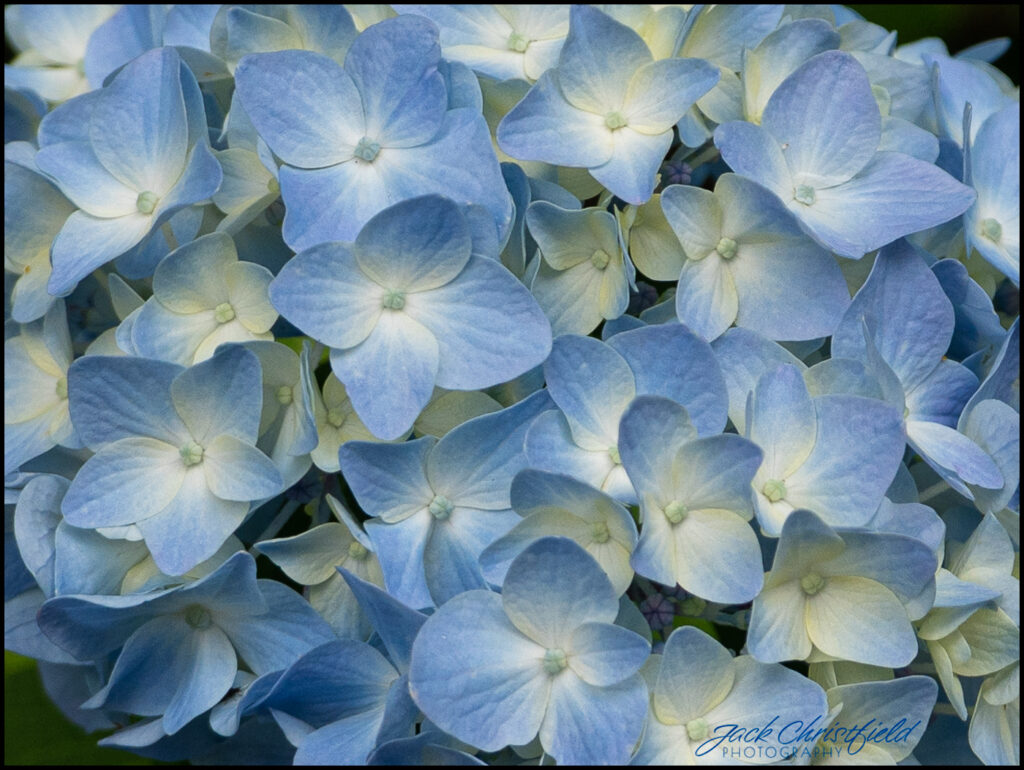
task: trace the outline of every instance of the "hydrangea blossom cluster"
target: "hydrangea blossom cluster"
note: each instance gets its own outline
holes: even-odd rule
[[[935,38],[899,45],[895,34],[837,6],[7,6],[4,20],[17,56],[5,68],[5,649],[35,658],[56,705],[105,744],[157,758],[201,763],[428,764],[988,763],[1019,764],[1019,91],[993,64],[1009,41],[990,41],[953,55]]]

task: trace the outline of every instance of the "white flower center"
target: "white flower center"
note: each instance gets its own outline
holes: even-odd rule
[[[158,205],[160,199],[156,194],[150,191],[145,191],[138,194],[136,205],[139,212],[147,215],[152,213]]]
[[[215,320],[221,324],[229,322],[235,318],[235,312],[232,305],[227,301],[216,306],[214,310],[215,314]]]
[[[293,390],[291,386],[283,385],[276,390],[275,396],[278,402],[283,405],[288,405],[292,403],[293,399]]]
[[[624,116],[618,111],[614,111],[607,114],[605,118],[605,123],[606,127],[613,131],[619,129],[628,125],[628,122]]]
[[[686,516],[689,510],[681,501],[675,500],[669,503],[663,510],[665,517],[673,524],[679,524]]]
[[[550,648],[545,651],[543,662],[544,669],[548,674],[553,675],[557,674],[567,667],[567,657],[565,652],[560,648]]]
[[[507,46],[508,50],[515,51],[521,53],[525,52],[530,44],[530,40],[520,33],[513,31],[509,36],[507,40]]]
[[[815,192],[814,188],[808,185],[802,184],[797,186],[794,192],[794,199],[805,205],[812,205],[815,201]]]
[[[727,237],[722,237],[718,243],[715,250],[721,258],[728,260],[733,258],[737,252],[737,244],[735,240]]]
[[[444,495],[436,495],[427,508],[433,517],[442,521],[447,519],[454,509],[454,505]]]
[[[400,310],[404,308],[405,304],[405,293],[397,290],[388,290],[383,299],[382,303],[385,308],[396,310]]]
[[[785,498],[787,491],[784,482],[780,480],[768,480],[762,488],[762,493],[770,502],[775,503]]]
[[[800,579],[800,585],[805,594],[812,597],[823,589],[827,581],[818,573],[810,572]]]
[[[381,148],[379,143],[364,136],[357,144],[354,153],[356,157],[368,162],[373,162],[379,153]]]
[[[1000,223],[996,220],[992,218],[986,218],[980,222],[981,233],[990,240],[996,243],[1000,242],[1002,235],[1002,228]]]

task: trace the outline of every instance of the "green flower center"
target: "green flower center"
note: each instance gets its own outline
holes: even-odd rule
[[[373,162],[379,153],[381,148],[379,143],[364,136],[359,141],[354,151],[355,156],[367,162]]]
[[[621,458],[617,446],[612,445],[608,449],[608,454],[612,461],[616,464],[621,464]]]
[[[212,621],[210,612],[204,607],[197,604],[189,605],[185,610],[185,619],[188,625],[196,629],[206,629],[211,625]]]
[[[685,727],[688,738],[692,741],[703,741],[709,736],[709,726],[704,718],[696,718],[686,723]]]
[[[327,420],[334,428],[340,428],[344,423],[347,417],[347,412],[343,411],[340,407],[336,407],[329,410],[327,414]]]
[[[723,236],[718,243],[715,250],[721,258],[728,260],[733,258],[737,252],[737,244],[735,240]]]
[[[427,508],[433,517],[439,520],[445,520],[449,517],[453,510],[454,506],[449,499],[442,495],[436,495]]]
[[[681,501],[675,500],[669,503],[663,510],[665,517],[673,524],[678,524],[684,519],[688,512],[687,507]]]
[[[805,575],[800,581],[800,585],[805,594],[812,597],[823,589],[827,580],[817,573],[812,572]]]
[[[610,256],[603,250],[600,249],[593,252],[590,259],[592,265],[598,270],[604,270],[608,265],[610,261]]]
[[[530,43],[529,39],[517,32],[512,32],[507,39],[507,46],[508,50],[514,51],[522,53],[526,51]]]
[[[283,385],[276,390],[275,396],[278,402],[282,405],[288,405],[292,403],[293,399],[293,390],[291,386]]]
[[[60,399],[68,399],[67,377],[61,377],[56,381],[55,390]]]
[[[625,117],[619,111],[614,111],[607,114],[604,121],[607,128],[614,131],[626,126],[628,123]]]
[[[600,544],[607,542],[610,538],[610,532],[607,525],[603,520],[592,524],[591,531],[591,537],[594,542]]]
[[[156,208],[160,198],[154,193],[150,191],[145,191],[138,194],[136,205],[139,212],[147,215],[151,214]]]
[[[367,548],[357,541],[352,541],[348,548],[348,553],[351,558],[358,560],[362,560],[367,556],[369,552]]]
[[[546,649],[543,661],[544,670],[551,675],[557,674],[566,668],[568,663],[566,653],[560,648]]]
[[[183,462],[187,466],[193,466],[202,462],[204,450],[198,443],[193,440],[178,450]]]
[[[805,205],[812,205],[815,201],[815,192],[814,188],[808,185],[802,184],[797,186],[794,192],[794,199]]]
[[[784,482],[780,480],[769,480],[764,485],[762,489],[762,493],[770,502],[775,503],[785,498],[787,491]]]
[[[279,182],[277,178],[272,176],[267,183],[267,188],[269,192],[276,195],[280,193],[280,186]]]
[[[404,308],[405,304],[405,293],[397,290],[388,290],[382,301],[383,307],[394,310],[400,310]]]
[[[229,322],[235,318],[235,312],[231,304],[227,302],[225,302],[216,306],[214,310],[215,314],[215,320],[221,324]]]
[[[987,238],[996,243],[1000,242],[1002,235],[1002,228],[1000,223],[996,220],[992,218],[985,218],[980,224],[981,233]]]

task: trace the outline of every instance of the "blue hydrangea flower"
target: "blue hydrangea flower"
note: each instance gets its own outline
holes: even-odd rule
[[[357,33],[350,13],[342,5],[267,4],[248,7],[225,5],[218,8],[209,23],[208,50],[226,63],[229,71],[234,72],[241,58],[249,54],[291,50],[313,51],[329,57],[341,64]]]
[[[638,33],[591,6],[574,6],[571,11],[569,32],[555,68],[544,73],[523,100],[502,120],[497,132],[499,146],[514,158],[585,168],[616,196],[630,203],[641,204],[653,194],[657,172],[672,142],[672,126],[698,98],[709,90],[719,78],[716,69],[700,59],[655,59]]]
[[[556,64],[569,27],[569,5],[514,6],[510,5],[421,5],[401,4],[393,6],[401,13],[411,13],[428,18],[437,25],[440,32],[440,44],[445,58],[465,64],[481,75],[498,80],[520,79],[532,82]]]
[[[337,521],[316,526],[298,535],[259,542],[253,548],[266,555],[294,581],[309,587],[308,596],[310,604],[328,621],[335,632],[342,639],[367,640],[371,630],[370,623],[360,608],[359,602],[338,570],[343,568],[363,580],[379,586],[384,586],[382,571],[372,542],[347,509],[333,496],[327,495],[327,502]]]
[[[90,90],[91,86],[84,74],[83,67],[87,44],[93,32],[117,10],[116,6],[107,4],[71,5],[18,4],[5,6],[5,31],[19,53],[10,64],[4,64],[4,86],[31,89],[49,102],[61,102]]]
[[[796,508],[810,509],[831,526],[854,527],[864,526],[877,510],[900,465],[905,447],[901,416],[895,408],[876,399],[852,395],[825,395],[812,397],[799,369],[787,364],[763,374],[748,399],[744,435],[764,451],[765,459],[753,480],[758,518],[765,533],[777,537],[787,516]]]
[[[728,650],[702,631],[692,626],[685,626],[672,631],[661,657],[651,695],[649,716],[643,740],[631,764],[686,765],[729,762],[730,750],[740,750],[744,744],[731,743],[726,737],[738,727],[765,727],[771,724],[776,728],[759,739],[760,756],[781,758],[793,751],[783,727],[794,722],[805,725],[821,719],[828,710],[825,694],[814,682],[776,663],[763,663],[748,655],[733,657]]]
[[[560,410],[538,417],[527,434],[525,449],[529,466],[573,476],[623,502],[636,503],[636,495],[623,467],[618,448],[620,419],[636,395],[661,395],[684,405],[701,436],[720,432],[725,423],[726,402],[724,384],[710,347],[680,324],[641,328],[615,335],[607,343],[571,334],[557,338],[551,355],[543,365],[550,396]]]
[[[965,156],[966,181],[974,187],[977,193],[977,201],[965,214],[965,237],[969,248],[977,249],[987,261],[1019,286],[1020,150],[1020,105],[1015,103],[1005,107],[985,120]]]
[[[883,681],[867,681],[840,685],[829,689],[827,693],[829,709],[842,706],[838,716],[830,725],[834,730],[817,742],[814,748],[821,756],[845,757],[859,764],[894,764],[907,759],[924,735],[938,692],[935,680],[926,676],[914,675]],[[870,741],[864,733],[852,740],[845,739],[854,728],[863,724],[890,728],[902,725],[895,734],[900,736],[899,740],[884,740],[894,734],[886,730]],[[845,725],[847,733],[839,732]]]
[[[730,434],[699,438],[684,408],[669,400],[652,396],[636,397],[621,419],[619,449],[624,467],[637,493],[642,519],[641,536],[630,563],[639,574],[665,585],[678,585],[702,599],[729,604],[751,601],[762,588],[763,565],[756,535],[748,522],[754,513],[750,484],[762,460],[762,452],[748,440]],[[724,571],[721,564],[732,565]]]
[[[512,482],[510,497],[512,507],[523,519],[505,535],[487,547],[479,556],[485,577],[496,586],[501,584],[512,560],[531,543],[544,536],[559,536],[571,538],[591,555],[606,573],[619,594],[624,594],[635,575],[629,561],[637,542],[636,526],[627,509],[608,496],[583,483],[569,477],[526,468],[516,475]]]
[[[208,576],[185,586],[126,596],[61,596],[50,600],[40,612],[40,624],[49,637],[81,660],[97,660],[120,649],[108,682],[86,705],[160,718],[160,728],[167,735],[175,734],[191,720],[217,704],[233,685],[240,658],[257,675],[283,668],[311,648],[334,637],[327,625],[300,596],[276,581],[257,580],[255,560],[241,551]]]
[[[538,270],[530,285],[531,291],[551,322],[553,336],[564,334],[588,334],[604,319],[618,318],[627,310],[630,288],[635,286],[635,270],[626,251],[616,217],[610,212],[600,209],[567,210],[545,201],[538,201],[530,204],[526,214],[527,225],[540,250]]]
[[[802,510],[793,512],[784,523],[771,571],[765,577],[764,589],[754,601],[747,640],[749,652],[760,661],[841,659],[881,666],[896,667],[908,665],[917,654],[917,640],[905,606],[933,578],[937,565],[935,556],[924,542],[906,536],[833,529],[811,512]]]
[[[14,472],[24,463],[59,444],[75,448],[81,446],[68,410],[69,404],[68,370],[74,357],[63,301],[56,301],[42,318],[21,326],[19,333],[4,340],[4,475]]]
[[[500,596],[488,591],[468,591],[447,602],[425,622],[413,646],[409,681],[413,698],[430,720],[459,739],[487,751],[528,743],[538,735],[544,751],[561,764],[625,763],[640,736],[646,711],[647,687],[637,672],[649,655],[650,645],[644,638],[613,623],[618,613],[617,595],[604,572],[577,544],[568,539],[543,537],[516,557],[509,569]]]
[[[4,176],[4,267],[7,272],[18,276],[10,293],[10,314],[12,319],[20,323],[28,323],[43,316],[56,299],[47,292],[47,284],[51,274],[50,245],[76,207],[39,172],[34,163],[35,150],[26,144],[9,142],[5,147]]]
[[[53,272],[48,285],[50,293],[67,296],[78,282],[97,267],[129,251],[181,209],[206,200],[215,193],[223,178],[220,167],[209,149],[204,107],[197,83],[173,49],[163,48],[145,53],[121,70],[108,87],[65,104],[47,117],[55,122],[59,111],[65,111],[58,125],[74,124],[76,133],[43,143],[35,159],[38,166],[80,210],[72,213],[52,245]]]
[[[470,391],[509,380],[541,363],[550,351],[550,325],[528,291],[495,260],[472,255],[469,225],[454,202],[438,196],[426,196],[396,204],[370,219],[353,244],[329,243],[301,252],[283,268],[270,287],[271,301],[282,314],[310,336],[331,347],[331,365],[364,423],[378,438],[393,439],[407,432],[437,386]]]
[[[724,173],[718,180],[713,193],[695,186],[669,186],[661,195],[662,209],[685,253],[675,297],[676,314],[680,321],[710,342],[732,324],[750,328],[772,339],[797,340],[811,339],[831,334],[849,303],[849,291],[834,258],[805,236],[793,217],[770,192],[743,177]]]
[[[389,444],[352,441],[341,446],[339,453],[340,467],[358,502],[372,518],[365,526],[378,554],[388,590],[404,603],[419,608],[440,604],[461,592],[486,586],[478,559],[481,551],[520,520],[511,509],[509,493],[512,477],[525,466],[522,443],[528,424],[538,413],[550,408],[550,400],[542,391],[507,409],[470,420],[438,440],[429,436],[405,443]]]
[[[860,360],[881,383],[885,399],[903,413],[908,442],[942,477],[965,496],[971,495],[965,484],[1000,490],[1005,482],[991,457],[956,429],[956,422],[966,402],[978,387],[977,377],[961,364],[944,358],[955,326],[954,310],[934,275],[917,249],[901,241],[880,252],[865,285],[859,290],[832,338],[832,356]]]
[[[324,384],[322,394],[314,394],[313,408],[318,443],[311,453],[311,458],[316,466],[326,472],[333,473],[339,471],[338,451],[341,445],[349,441],[374,441],[378,440],[362,421],[356,413],[344,385],[332,372],[328,376]],[[404,435],[398,438],[405,439]]]
[[[973,192],[934,165],[897,152],[880,152],[881,116],[865,70],[849,53],[829,50],[809,59],[778,87],[765,107],[760,126],[738,121],[723,124],[715,131],[715,142],[730,168],[771,190],[822,245],[842,256],[857,258],[900,237],[947,221],[964,212],[975,201]]]
[[[413,641],[425,620],[425,616],[405,606],[385,592],[343,570],[342,576],[377,631],[383,652],[362,642],[342,641],[320,646],[300,658],[278,677],[264,677],[256,682],[240,705],[242,710],[269,709],[291,743],[297,747],[294,763],[307,765],[345,765],[365,763],[368,755],[376,746],[411,735],[420,714],[409,693],[408,678]]]
[[[161,261],[153,277],[153,295],[138,314],[131,328],[132,346],[137,355],[164,360],[187,366],[203,361],[212,356],[220,344],[253,340],[272,340],[270,328],[278,317],[269,299],[268,287],[274,276],[264,266],[239,261],[233,239],[222,233],[210,233],[182,246]]]
[[[512,218],[511,202],[491,146],[486,124],[478,112],[464,107],[449,109],[447,86],[438,69],[440,58],[436,27],[421,17],[406,15],[374,25],[355,39],[342,66],[320,54],[298,50],[255,55],[239,63],[235,78],[242,105],[263,138],[284,164],[279,177],[286,210],[283,233],[286,242],[296,251],[329,241],[351,241],[373,215],[395,202],[434,192],[485,207],[494,219],[497,232],[506,234]]]
[[[281,476],[271,460],[255,447],[262,403],[260,365],[255,355],[234,345],[190,369],[150,359],[88,356],[78,360],[68,373],[71,417],[85,444],[95,452],[76,475],[61,508],[70,524],[83,527],[137,525],[159,568],[167,574],[182,574],[214,553],[245,518],[251,501],[275,495],[281,488]]]

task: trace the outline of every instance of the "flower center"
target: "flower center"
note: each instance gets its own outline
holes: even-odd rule
[[[293,399],[293,390],[291,386],[283,385],[276,390],[275,396],[278,402],[283,405],[288,405],[292,403]]]
[[[545,651],[543,662],[544,669],[548,674],[553,675],[557,674],[567,667],[567,657],[565,652],[560,648],[550,648]]]
[[[211,625],[212,619],[209,611],[204,607],[197,604],[189,605],[185,610],[185,619],[188,625],[196,629],[206,629]]]
[[[61,377],[56,381],[55,390],[60,399],[68,399],[67,377]]]
[[[812,572],[807,574],[801,578],[800,583],[801,588],[806,595],[812,596],[820,592],[827,582],[822,576],[817,573]]]
[[[628,123],[625,117],[619,111],[614,111],[607,114],[605,118],[605,123],[606,127],[613,131],[625,127]]]
[[[607,526],[607,524],[603,521],[592,524],[591,531],[591,537],[594,542],[600,544],[607,542],[610,538],[610,532]]]
[[[405,302],[405,293],[397,290],[388,290],[382,301],[383,307],[395,310],[400,310],[404,308]]]
[[[609,255],[603,250],[598,250],[594,251],[590,259],[593,266],[598,270],[604,270],[608,265],[610,261]]]
[[[379,153],[381,148],[379,143],[364,136],[359,141],[355,149],[354,154],[356,157],[368,162],[373,162]]]
[[[229,322],[235,318],[235,312],[232,305],[227,301],[216,306],[214,310],[215,314],[215,320],[221,324]]]
[[[985,218],[980,224],[981,233],[987,238],[996,243],[1000,242],[1002,234],[1002,228],[1000,223],[996,220],[992,218]]]
[[[339,407],[336,407],[329,410],[327,416],[328,421],[334,428],[340,428],[344,423],[348,414]]]
[[[617,446],[612,445],[608,449],[608,454],[612,461],[616,464],[621,464],[621,458]]]
[[[723,236],[718,243],[715,250],[721,258],[728,260],[733,258],[737,252],[737,244],[735,240]]]
[[[153,212],[159,202],[159,197],[154,193],[150,191],[145,191],[138,194],[136,205],[139,212],[147,215]]]
[[[675,500],[669,503],[663,510],[665,517],[673,524],[678,524],[684,519],[688,512],[687,507],[681,501]]]
[[[812,205],[815,201],[815,193],[814,188],[808,185],[802,184],[797,186],[794,192],[794,199],[805,205]]]
[[[202,462],[204,450],[198,443],[193,440],[178,450],[183,462],[187,466],[193,466]]]
[[[686,723],[685,727],[688,738],[692,741],[703,741],[708,737],[709,733],[708,724],[704,718],[696,718]]]
[[[446,520],[450,515],[455,507],[444,495],[436,495],[428,506],[429,512],[438,520]]]
[[[783,499],[786,495],[787,491],[784,482],[780,480],[768,480],[762,488],[762,493],[770,502],[774,503]]]
[[[357,541],[352,541],[348,548],[348,553],[350,557],[359,560],[365,559],[369,552],[367,548]]]
[[[513,31],[509,36],[507,40],[507,46],[508,50],[515,51],[521,53],[526,51],[530,43],[529,39],[517,32]]]
[[[267,188],[269,192],[276,195],[280,193],[280,186],[279,182],[277,178],[272,176],[267,183]]]

